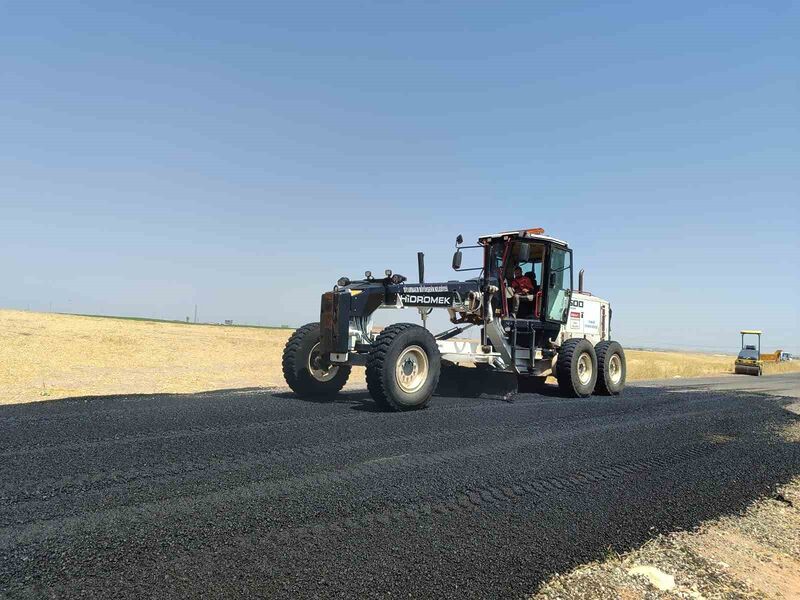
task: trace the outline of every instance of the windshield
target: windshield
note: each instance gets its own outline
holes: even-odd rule
[[[758,351],[754,349],[744,348],[746,349],[741,350],[737,358],[746,359],[751,359],[758,360],[759,356]]]
[[[487,276],[492,277],[501,277],[502,266],[505,246],[502,241],[497,241],[491,244],[489,252],[488,269]]]

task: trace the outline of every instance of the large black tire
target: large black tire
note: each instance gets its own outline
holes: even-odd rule
[[[438,385],[441,367],[441,358],[435,338],[429,331],[417,325],[406,323],[401,323],[388,326],[380,333],[373,343],[366,365],[366,379],[369,392],[377,404],[386,409],[397,411],[414,410],[424,408]]]
[[[517,375],[517,389],[518,393],[539,393],[544,390],[545,386],[546,377]]]
[[[626,379],[626,361],[624,351],[619,343],[615,341],[602,341],[595,346],[595,350],[597,358],[598,370],[597,382],[594,390],[596,394],[612,396],[620,394],[624,387]]]
[[[312,352],[316,351],[320,342],[320,323],[309,323],[296,330],[288,340],[283,352],[282,365],[284,377],[290,388],[301,397],[314,397],[332,395],[340,391],[348,379],[351,369],[351,365],[344,365],[332,366],[328,369],[318,369],[312,370]]]
[[[556,376],[561,394],[568,397],[587,397],[592,394],[597,380],[597,359],[594,348],[590,342],[581,338],[572,338],[563,343],[559,351],[556,366]]]

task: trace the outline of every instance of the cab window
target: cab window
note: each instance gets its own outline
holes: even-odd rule
[[[552,321],[565,322],[567,313],[571,287],[571,253],[567,250],[553,247],[550,253],[548,282],[546,282],[546,311],[547,319]]]
[[[512,280],[514,276],[514,269],[518,266],[521,268],[523,276],[531,277],[535,286],[540,286],[542,280],[543,262],[545,254],[545,246],[541,244],[525,242],[515,242],[512,247],[510,256],[506,266],[506,271],[505,276],[508,281]]]

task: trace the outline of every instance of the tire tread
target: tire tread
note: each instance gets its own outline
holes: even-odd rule
[[[568,397],[584,397],[575,388],[572,380],[573,364],[577,358],[576,347],[580,344],[587,341],[583,338],[572,338],[567,340],[561,345],[556,363],[556,376],[561,394]],[[589,348],[593,349],[590,343]]]
[[[595,351],[597,356],[598,372],[597,382],[595,388],[595,393],[608,396],[620,394],[620,390],[614,391],[610,388],[606,380],[605,363],[606,357],[611,348],[616,346],[622,351],[621,346],[616,342],[612,340],[604,340],[595,345]],[[620,384],[624,387],[624,378]],[[624,355],[622,358],[624,366]]]
[[[366,365],[366,379],[368,391],[374,400],[380,407],[396,411],[409,410],[408,406],[399,405],[392,397],[391,393],[386,389],[384,373],[386,368],[386,357],[392,345],[397,337],[411,328],[421,328],[417,325],[410,323],[397,323],[388,326],[382,330],[373,343]]]

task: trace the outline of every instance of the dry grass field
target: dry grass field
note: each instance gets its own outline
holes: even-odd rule
[[[5,404],[89,395],[192,392],[222,389],[284,386],[280,362],[283,347],[290,330],[174,323],[0,310],[0,404]],[[673,352],[631,351],[627,352],[629,380],[711,375],[731,373],[733,357]],[[364,384],[363,369],[355,369],[349,384],[356,387]],[[786,365],[777,365],[773,368],[800,370],[800,360]]]

